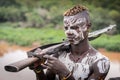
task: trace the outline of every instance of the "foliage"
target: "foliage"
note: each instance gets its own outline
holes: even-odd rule
[[[22,6],[15,0],[0,0],[0,7],[10,7],[11,6],[18,7]]]
[[[106,10],[105,10],[100,7],[92,10],[91,11],[91,15],[90,13],[92,24],[92,30],[102,29],[103,28],[111,24],[115,24],[114,20],[112,20],[110,16],[105,13],[108,13],[110,11]],[[102,14],[104,15],[101,15]]]
[[[24,13],[25,13],[24,9],[21,9],[21,11],[17,8],[13,6],[9,6],[11,7],[0,7],[0,14],[1,12],[0,17],[0,21],[2,22],[9,21],[13,22],[20,21],[25,21],[26,20],[25,17]]]
[[[13,28],[9,27],[5,26],[7,27],[2,28],[4,27],[0,28],[0,40],[4,40],[9,42],[10,43],[19,45],[24,46],[32,45],[32,43],[37,42],[41,44],[41,45],[51,43],[58,42],[62,41],[62,40],[65,36],[64,37],[64,32],[62,30],[49,28],[45,29],[45,28],[38,29],[32,28]]]
[[[97,7],[103,7],[104,9],[107,8],[111,10],[114,9],[114,10],[118,10],[119,11],[120,10],[120,6],[118,5],[120,5],[120,1],[118,0],[101,0],[103,1],[95,0],[89,0],[91,1],[87,0],[87,2],[89,2],[91,4],[96,6]]]
[[[120,18],[120,12],[119,12],[116,10],[111,10],[108,15],[109,15],[111,19],[112,19],[116,22],[117,26],[117,32],[120,33],[120,22],[119,24]]]
[[[111,20],[115,22],[113,22],[112,23],[115,23],[117,26],[117,32],[120,33],[120,26],[119,28],[120,24],[119,22],[120,20],[120,1],[118,0],[101,0],[103,1],[97,0],[86,0],[87,3],[89,3],[89,5],[94,5],[94,9],[100,8],[99,7],[103,9],[104,11],[102,14],[101,11],[98,10],[99,13],[100,11],[99,17],[104,16],[101,18],[105,19],[101,22],[106,21],[108,20],[107,25],[109,21],[111,22]],[[94,12],[91,14],[96,15],[96,11],[94,14]],[[106,16],[108,17],[110,18],[106,18]],[[83,1],[85,0],[81,0]],[[106,11],[107,9],[107,13]]]
[[[58,1],[54,0],[46,0],[48,1],[40,0],[10,0],[12,1],[6,0],[0,0],[0,22],[9,22],[7,21],[14,22],[22,22],[24,24],[30,24],[28,25],[24,25],[27,27],[45,27],[47,23],[48,24],[52,24],[53,26],[54,27],[63,26],[62,21],[63,23],[63,18],[62,14],[69,8],[70,8],[74,5],[80,4],[81,3],[89,8],[90,12],[91,19],[92,25],[92,29],[94,30],[102,28],[108,26],[110,24],[117,24],[117,31],[120,32],[120,27],[119,29],[120,23],[119,24],[120,18],[120,10],[119,12],[120,7],[120,5],[119,7],[120,1],[118,0],[105,0],[101,1],[97,0],[68,0],[66,1],[62,0]],[[22,24],[21,26],[23,26]]]
[[[104,48],[110,51],[120,51],[120,35],[110,36],[106,35],[102,35],[102,36],[92,41],[91,42],[92,45],[96,48]]]

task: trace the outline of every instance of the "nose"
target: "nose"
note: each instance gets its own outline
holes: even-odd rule
[[[67,30],[66,33],[68,35],[73,35],[73,32],[71,30]]]

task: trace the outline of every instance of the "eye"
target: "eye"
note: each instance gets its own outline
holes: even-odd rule
[[[65,30],[68,30],[68,27],[64,27]]]

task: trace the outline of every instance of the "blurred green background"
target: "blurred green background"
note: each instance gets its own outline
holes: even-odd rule
[[[110,25],[111,24],[116,24],[116,30],[109,35],[103,35],[100,37],[90,42],[95,48],[104,48],[111,51],[120,51],[120,22],[119,24],[120,18],[120,0],[58,0],[60,1],[54,0],[0,0],[0,41],[4,41],[3,40],[12,44],[23,46],[30,46],[35,42],[40,43],[40,45],[41,45],[58,42],[63,41],[61,40],[66,38],[65,37],[63,29],[63,13],[69,8],[70,8],[75,5],[80,4],[85,5],[89,10],[92,24],[91,31],[95,31],[96,30],[101,29]]]

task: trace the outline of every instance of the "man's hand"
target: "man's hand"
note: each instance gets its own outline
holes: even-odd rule
[[[45,63],[40,65],[48,69],[56,74],[57,74],[63,77],[64,76],[65,76],[70,73],[70,72],[64,64],[56,58],[48,55],[45,55],[42,57],[47,59]]]
[[[37,57],[41,60],[39,60],[28,67],[31,67],[29,68],[33,70],[37,68],[42,68],[41,64],[45,62],[45,59],[43,59],[44,52],[43,54],[42,51],[39,47],[38,50],[37,48],[33,54],[32,53],[33,57]]]

